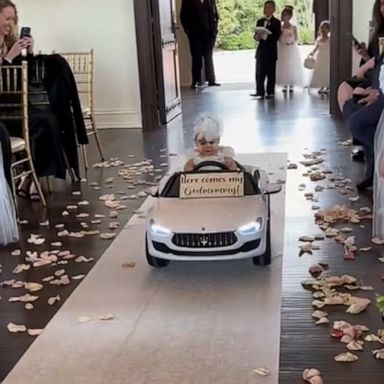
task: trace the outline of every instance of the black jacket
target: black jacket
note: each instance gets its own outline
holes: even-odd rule
[[[45,70],[43,81],[49,96],[51,110],[57,121],[61,135],[61,140],[69,165],[75,172],[78,177],[79,173],[79,165],[77,148],[77,144],[88,144],[88,140],[80,101],[74,76],[68,63],[63,57],[57,54],[51,55],[40,55],[34,58],[41,63],[39,65],[43,63]]]
[[[260,60],[276,61],[278,57],[278,48],[277,44],[281,34],[281,22],[273,16],[267,23],[266,28],[272,32],[266,40],[260,40],[259,43],[256,54],[256,58]],[[262,18],[257,21],[256,27],[264,27],[266,18]]]
[[[180,13],[180,20],[183,27],[187,35],[196,36],[200,36],[208,33],[212,38],[216,37],[218,30],[218,23],[219,17],[216,4],[216,0],[205,0],[208,14],[208,30],[201,25],[201,21],[199,18],[199,7],[201,7],[201,0],[183,0]]]

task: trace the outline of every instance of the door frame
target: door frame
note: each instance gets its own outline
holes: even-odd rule
[[[152,131],[157,129],[161,126],[158,111],[158,98],[156,66],[156,60],[155,53],[153,49],[154,42],[152,37],[155,35],[151,4],[151,0],[134,0],[135,23],[138,60],[139,78],[141,98],[141,103],[142,123],[143,131]]]
[[[339,85],[347,79],[351,77],[352,73],[352,53],[351,44],[346,44],[345,41],[350,42],[353,29],[353,0],[330,0],[331,33],[330,50],[330,114],[336,117],[340,117],[341,115],[337,100],[337,92]]]

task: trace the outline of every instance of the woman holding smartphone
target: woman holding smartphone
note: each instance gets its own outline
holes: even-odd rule
[[[16,6],[11,0],[0,0],[0,64],[10,64],[22,54],[23,50],[28,50],[31,54],[32,50],[33,40],[31,36],[26,36],[18,37],[17,23],[18,19]]]

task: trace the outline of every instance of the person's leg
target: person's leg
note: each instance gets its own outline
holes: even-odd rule
[[[191,35],[188,35],[190,50],[192,61],[192,83],[191,87],[195,88],[197,84],[201,82],[202,59],[202,48],[200,39],[195,36]]]
[[[213,53],[215,41],[215,39],[211,37],[207,36],[204,42],[203,52],[205,71],[205,75],[209,85],[218,85],[216,82],[215,72],[214,70]]]
[[[265,66],[261,55],[258,55],[256,59],[256,95],[260,97],[264,97],[265,95],[265,83],[266,75]]]
[[[339,107],[341,112],[343,112],[343,110],[345,103],[353,97],[353,89],[347,82],[343,82],[339,87],[337,93],[337,98]]]
[[[10,188],[13,190],[12,178],[11,171],[11,167],[12,157],[10,139],[8,132],[4,124],[0,122],[0,141],[2,152],[3,160],[3,164],[5,176]]]
[[[278,63],[274,60],[272,60],[266,65],[265,66],[267,70],[267,95],[272,96],[273,96],[275,92],[276,74],[276,63]]]

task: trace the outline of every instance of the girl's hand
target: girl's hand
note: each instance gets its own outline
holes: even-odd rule
[[[193,171],[193,170],[195,166],[193,159],[189,159],[191,160],[188,160],[184,167],[184,172],[189,172]]]
[[[20,55],[23,49],[27,49],[30,45],[29,38],[22,38],[24,39],[19,39],[12,47],[6,55],[5,57],[6,61],[12,62],[16,57]]]
[[[225,157],[224,159],[224,163],[226,167],[230,170],[237,170],[237,166],[235,162],[232,158],[228,157]]]

